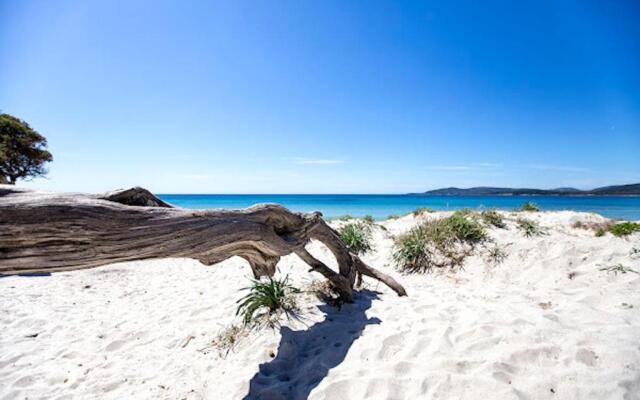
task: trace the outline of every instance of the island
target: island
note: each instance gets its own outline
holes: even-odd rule
[[[640,195],[640,183],[635,184],[615,185],[595,188],[591,190],[582,190],[574,188],[539,189],[527,188],[513,188],[491,187],[481,187],[463,188],[451,187],[432,190],[420,193],[410,193],[407,195],[418,196],[505,196],[528,195],[559,195],[582,196]]]

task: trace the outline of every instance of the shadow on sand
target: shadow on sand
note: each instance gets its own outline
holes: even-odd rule
[[[359,337],[367,325],[382,323],[378,318],[367,318],[366,310],[370,308],[373,300],[378,298],[377,293],[369,290],[354,292],[354,303],[343,305],[340,310],[330,305],[323,305],[318,308],[325,313],[325,319],[304,330],[294,331],[285,326],[281,328],[281,339],[276,358],[259,366],[259,370],[250,381],[249,393],[243,398],[247,400],[262,400],[307,399],[310,393],[328,374],[329,370],[339,365],[344,359],[351,346]]]

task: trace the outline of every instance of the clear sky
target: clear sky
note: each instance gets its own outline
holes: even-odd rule
[[[446,186],[588,187],[640,181],[640,1],[463,1],[441,2],[307,1],[0,1],[0,109],[26,120],[48,138],[54,158],[48,179],[36,179],[28,185],[54,190],[101,191],[140,184],[158,193],[404,193]]]

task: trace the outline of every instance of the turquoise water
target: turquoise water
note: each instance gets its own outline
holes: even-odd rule
[[[334,218],[348,214],[357,217],[370,215],[379,220],[384,219],[391,215],[400,215],[408,213],[420,207],[428,207],[438,210],[454,210],[462,208],[494,208],[508,210],[514,209],[529,201],[538,204],[542,210],[569,210],[595,212],[610,218],[633,220],[640,220],[640,196],[459,196],[454,197],[442,196],[373,195],[216,195],[194,194],[190,195],[160,194],[161,199],[177,206],[194,209],[215,208],[225,208],[229,209],[244,208],[259,203],[278,203],[294,211],[304,212],[321,211],[326,218]]]

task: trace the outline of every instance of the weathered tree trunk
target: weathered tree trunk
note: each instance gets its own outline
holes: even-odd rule
[[[134,188],[97,195],[36,192],[4,185],[0,189],[0,274],[52,272],[94,267],[116,262],[167,257],[187,257],[196,259],[206,265],[215,264],[233,256],[239,256],[248,261],[256,277],[273,275],[279,258],[292,252],[332,282],[344,300],[350,301],[357,271],[379,280],[401,295],[406,295],[405,289],[392,278],[368,266],[348,250],[335,231],[324,222],[320,213],[294,213],[279,205],[263,204],[240,210],[191,210],[172,207],[143,188]],[[336,257],[340,271],[334,271],[306,251],[305,246],[313,238],[324,243]]]

